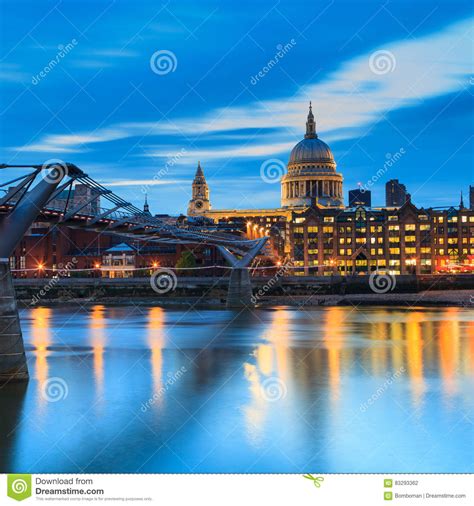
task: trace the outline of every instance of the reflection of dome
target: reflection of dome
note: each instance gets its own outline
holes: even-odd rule
[[[307,120],[305,138],[298,143],[292,150],[289,158],[287,174],[282,179],[282,207],[307,206],[316,201],[318,205],[332,207],[343,207],[342,186],[342,175],[336,172],[336,163],[331,150],[327,144],[318,138],[311,102]]]
[[[299,142],[292,150],[290,155],[289,164],[298,163],[335,163],[333,155],[328,145],[316,137],[312,138],[306,138]]]

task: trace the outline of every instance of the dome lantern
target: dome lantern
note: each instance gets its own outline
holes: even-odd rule
[[[316,124],[314,118],[314,116],[312,110],[312,104],[310,100],[309,107],[309,112],[307,118],[305,139],[310,139],[317,138],[316,129]]]

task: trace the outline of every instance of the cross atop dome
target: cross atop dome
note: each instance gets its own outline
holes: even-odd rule
[[[316,129],[316,124],[314,118],[314,116],[312,110],[312,103],[310,100],[309,105],[309,112],[307,118],[305,139],[317,138]]]

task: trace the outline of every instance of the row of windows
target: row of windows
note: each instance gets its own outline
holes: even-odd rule
[[[346,260],[338,260],[337,263],[338,266],[345,266],[349,267],[356,266],[361,267],[368,266],[383,267],[387,267],[387,263],[385,259],[370,260],[362,259],[352,260],[351,258]],[[398,259],[391,259],[388,263],[388,267],[400,267],[401,263]],[[430,259],[423,259],[419,262],[421,266],[432,266],[432,263]],[[313,259],[308,261],[308,266],[315,266],[320,265],[318,261]],[[412,259],[405,260],[405,265],[410,265],[414,266],[417,263]],[[293,265],[303,267],[304,265],[304,261],[295,261]],[[332,260],[325,260],[322,265],[328,266],[332,265]]]
[[[352,234],[352,227],[349,226],[345,227],[340,226],[338,229],[339,234]],[[412,234],[414,230],[410,229],[405,229],[405,240],[415,240],[416,236]],[[398,233],[395,235],[399,236],[400,229],[399,225],[389,225],[388,228],[389,233]],[[382,233],[385,227],[381,226],[370,226],[370,233]],[[310,234],[316,234],[319,230],[319,226],[308,226],[306,231]],[[334,228],[331,226],[323,226],[323,233],[333,234]],[[296,234],[304,234],[304,227],[300,226],[298,227],[294,227],[293,232]],[[367,231],[367,227],[356,227],[356,232],[364,235]],[[444,235],[444,230],[442,227],[437,230],[433,230],[434,234]],[[419,231],[426,232],[430,231],[429,225],[425,226],[421,226]],[[468,228],[463,227],[462,232],[464,236],[468,233]],[[474,227],[471,227],[470,234],[474,237]],[[457,237],[457,231],[453,232],[449,229],[447,233],[454,233]],[[429,237],[429,233],[423,236]]]
[[[430,228],[430,223],[420,223],[418,224],[404,224],[405,230],[416,230],[417,225],[421,230],[426,230]],[[457,216],[453,216],[445,220],[444,216],[434,217],[433,221],[436,223],[458,223],[459,221]],[[474,216],[470,216],[462,215],[460,222],[463,223],[474,223]],[[324,216],[323,219],[324,223],[334,223],[334,216]],[[388,216],[387,221],[392,222],[399,222],[398,216]],[[305,221],[305,217],[295,217],[295,223],[301,223]],[[426,221],[427,217],[423,216],[419,216],[419,221]],[[366,221],[365,216],[364,215],[356,217],[358,218],[362,217],[362,221]],[[372,215],[369,219],[369,221],[375,221],[375,219]],[[351,217],[346,217],[347,221],[353,221]]]

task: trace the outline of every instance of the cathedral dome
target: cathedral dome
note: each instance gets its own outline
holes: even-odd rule
[[[306,138],[299,142],[292,150],[290,155],[289,164],[298,163],[335,163],[335,161],[331,150],[327,144],[315,136],[314,138]]]
[[[282,177],[281,184],[282,195],[281,202],[282,207],[296,207],[307,206],[313,203],[326,207],[343,207],[342,186],[343,179],[341,174],[335,171],[337,166],[332,152],[328,145],[318,138],[312,107],[310,102],[309,111],[306,124],[306,133],[303,139],[292,149],[289,160],[287,173]]]

